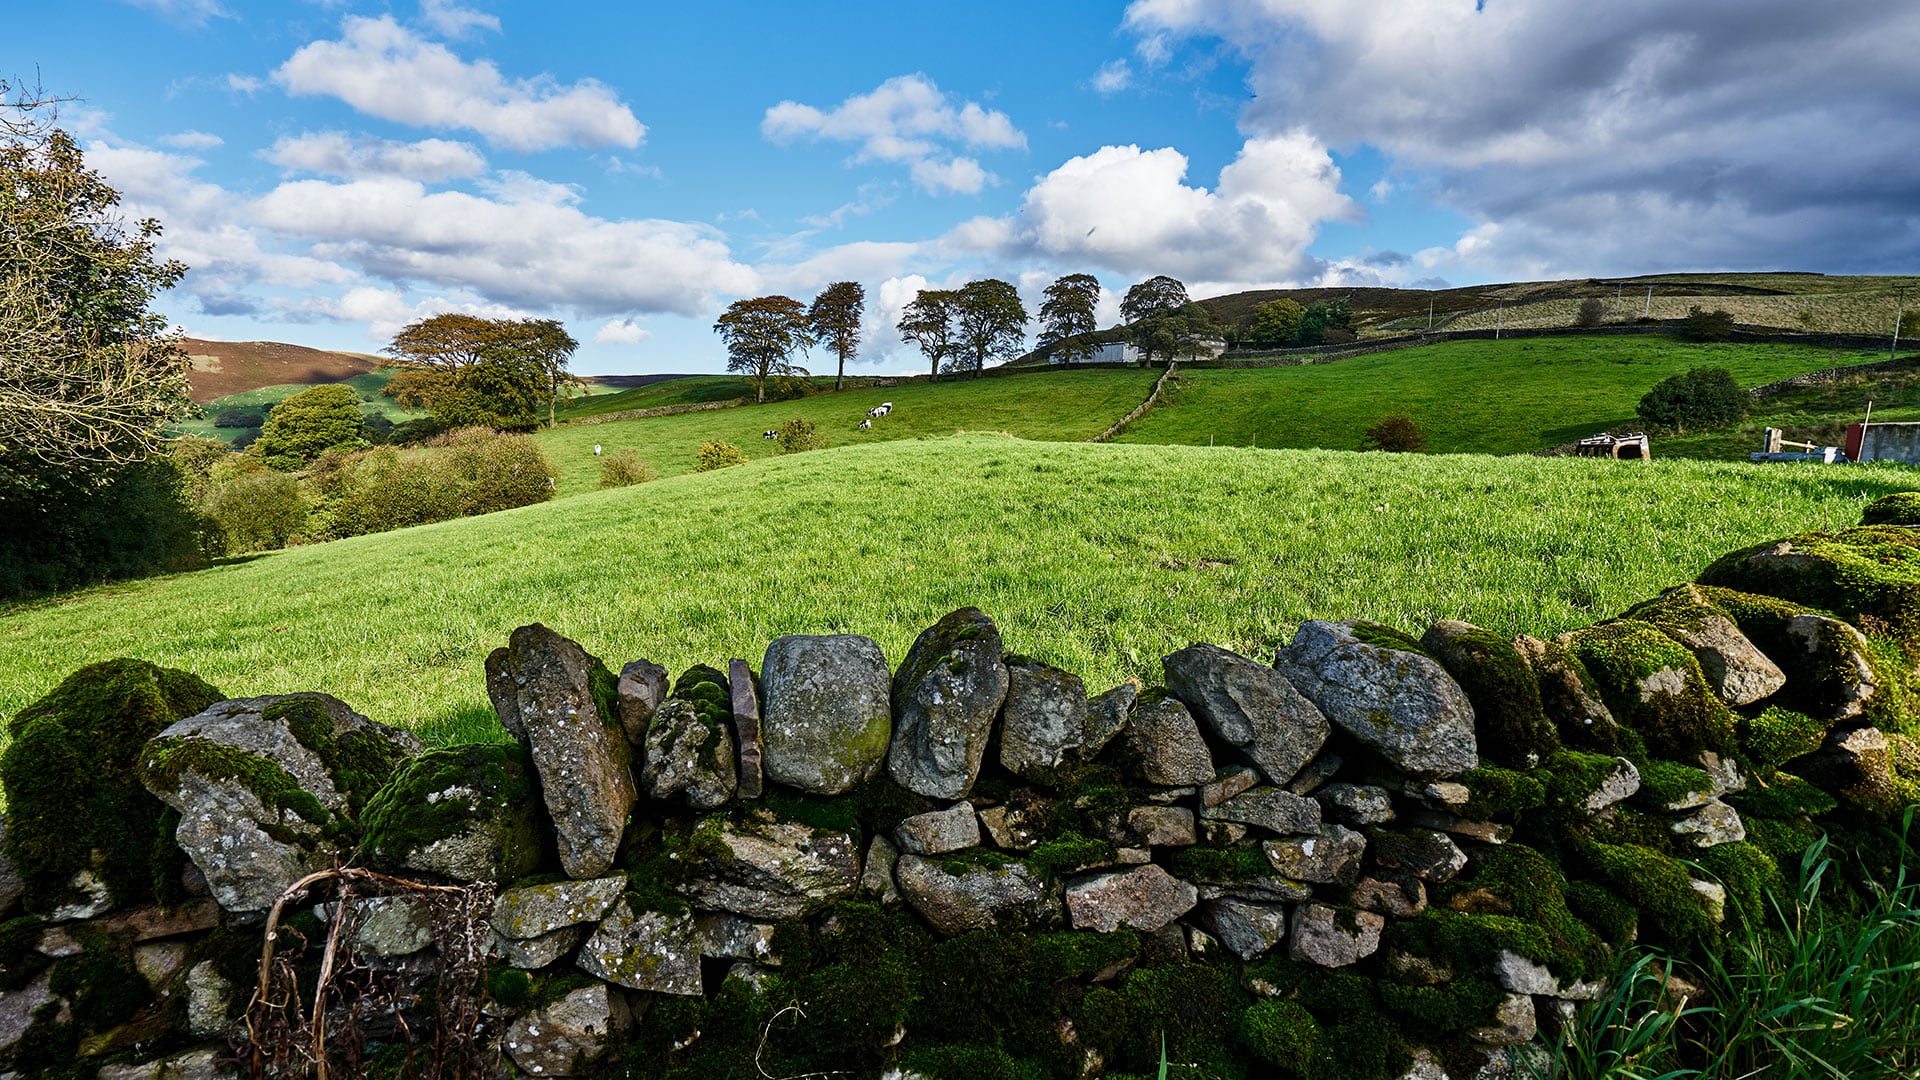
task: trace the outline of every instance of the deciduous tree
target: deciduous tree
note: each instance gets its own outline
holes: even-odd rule
[[[1269,347],[1280,347],[1296,343],[1306,311],[1298,302],[1290,298],[1281,298],[1258,305],[1243,339],[1250,345]]]
[[[936,381],[942,364],[957,348],[957,325],[956,312],[958,292],[954,290],[920,290],[913,301],[906,305],[896,327],[902,340],[916,344],[930,362],[930,381]]]
[[[383,392],[410,406],[430,409],[443,428],[486,426],[497,430],[524,431],[538,427],[543,409],[550,427],[556,418],[558,400],[583,382],[566,370],[578,344],[556,319],[492,319],[461,313],[443,313],[405,326],[387,347],[388,366],[400,369]]]
[[[766,381],[771,377],[807,376],[807,370],[793,363],[793,353],[806,350],[813,342],[807,309],[796,300],[781,294],[734,301],[720,317],[714,328],[725,344],[729,354],[728,370],[746,374],[754,386],[756,401],[765,402]]]
[[[1095,312],[1102,288],[1094,275],[1080,273],[1059,278],[1045,290],[1039,316],[1043,326],[1036,342],[1040,348],[1052,348],[1054,354],[1068,361],[1093,355],[1099,347],[1086,337],[1097,329]]]
[[[272,408],[257,439],[247,447],[246,454],[262,459],[269,467],[286,471],[297,470],[312,462],[327,450],[337,447],[360,449],[368,445],[358,394],[346,384],[326,384],[312,387],[291,396]]]
[[[969,282],[957,293],[957,335],[960,346],[960,360],[976,378],[990,359],[1008,360],[1019,354],[1025,341],[1025,326],[1029,318],[1016,287],[1007,281],[989,278]]]
[[[838,361],[835,390],[843,389],[845,363],[858,351],[865,290],[858,282],[842,281],[831,284],[815,298],[808,312],[809,329],[813,338],[833,351]]]
[[[1129,325],[1129,338],[1143,354],[1143,362],[1150,364],[1156,354],[1171,358],[1190,320],[1177,318],[1178,313],[1191,303],[1184,285],[1176,279],[1162,275],[1149,278],[1131,287],[1121,302],[1122,315]]]

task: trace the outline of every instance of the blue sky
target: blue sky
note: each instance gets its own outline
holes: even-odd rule
[[[193,335],[374,351],[407,321],[446,310],[561,317],[579,340],[582,373],[717,370],[725,360],[709,327],[729,300],[779,291],[805,301],[832,280],[866,285],[870,323],[856,371],[918,370],[890,327],[915,290],[990,275],[1016,281],[1031,301],[1058,274],[1091,271],[1107,286],[1109,322],[1128,284],[1171,273],[1201,296],[1257,286],[1449,284],[1699,269],[1914,273],[1920,252],[1920,178],[1909,162],[1920,124],[1920,7],[1904,0],[1843,0],[1816,6],[1771,0],[1617,0],[1603,11],[1574,0],[1145,0],[1130,3],[576,3],[173,0],[69,0],[10,13],[0,73],[76,99],[61,114],[133,214],[162,220],[164,250],[194,268],[161,308]]]

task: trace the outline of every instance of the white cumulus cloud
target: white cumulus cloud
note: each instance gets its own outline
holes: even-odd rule
[[[1102,95],[1109,95],[1125,89],[1132,85],[1132,69],[1125,60],[1115,59],[1103,64],[1093,78],[1091,85],[1096,92]]]
[[[497,16],[466,7],[455,0],[426,0],[422,5],[422,20],[443,36],[456,39],[468,36],[472,31],[481,30],[500,31],[501,23]]]
[[[652,336],[651,332],[632,319],[615,319],[604,324],[595,332],[594,341],[600,344],[640,344]]]
[[[267,160],[286,169],[339,177],[396,176],[434,183],[479,175],[488,167],[483,154],[467,143],[434,138],[413,142],[392,141],[331,131],[280,137],[264,155]]]
[[[193,130],[189,130],[161,136],[157,141],[161,144],[170,148],[189,151],[213,149],[224,145],[224,141],[219,135]]]
[[[931,192],[977,193],[991,178],[976,160],[956,154],[955,147],[983,150],[1024,149],[1028,142],[1006,113],[987,109],[973,101],[958,101],[922,73],[891,78],[871,92],[850,97],[828,110],[788,99],[766,110],[761,127],[764,137],[783,146],[801,139],[818,139],[857,144],[856,162],[879,161],[907,164],[916,183]]]
[[[1012,218],[973,220],[948,233],[947,243],[957,248],[1038,256],[1063,265],[1085,263],[1140,277],[1163,273],[1194,283],[1282,283],[1312,276],[1319,264],[1307,251],[1323,221],[1353,218],[1358,208],[1339,190],[1340,173],[1323,146],[1302,131],[1248,140],[1212,190],[1187,183],[1189,160],[1176,149],[1112,145],[1068,161],[1039,180],[1027,192],[1020,214]]]
[[[561,147],[639,146],[647,130],[610,88],[590,78],[565,86],[549,75],[510,79],[487,60],[466,61],[442,44],[426,41],[388,15],[377,18],[349,17],[344,21],[340,39],[316,41],[301,47],[271,75],[290,94],[332,96],[368,115],[410,126],[472,130],[495,146],[517,151],[535,151]]]

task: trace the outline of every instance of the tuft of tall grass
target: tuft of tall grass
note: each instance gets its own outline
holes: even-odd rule
[[[1759,1076],[1837,1080],[1920,1076],[1920,881],[1909,875],[1915,863],[1909,841],[1915,808],[1909,806],[1897,836],[1893,881],[1879,881],[1862,868],[1856,898],[1837,882],[1839,865],[1825,836],[1805,850],[1794,894],[1767,893],[1768,913],[1749,913],[1722,951],[1710,953],[1687,974],[1706,988],[1701,1001],[1674,1000],[1669,979],[1680,964],[1650,950],[1626,955],[1607,995],[1587,1008],[1568,1031],[1547,1075],[1572,1080],[1741,1080]]]

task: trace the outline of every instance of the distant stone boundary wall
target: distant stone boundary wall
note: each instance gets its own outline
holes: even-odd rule
[[[1112,440],[1156,406],[1168,381],[1174,377],[1176,365],[1170,362],[1166,369],[1159,378],[1147,399],[1126,416],[1101,433],[1087,441],[1095,443],[1104,443]]]
[[[1161,659],[1159,681],[1091,693],[1078,676],[1009,650],[987,614],[963,607],[921,633],[896,667],[862,635],[786,635],[749,660],[673,673],[641,658],[613,670],[554,629],[523,625],[483,665],[499,739],[433,750],[322,692],[230,699],[192,675],[126,659],[85,667],[9,722],[0,868],[0,1069],[124,1080],[306,1074],[316,1052],[340,1075],[625,1075],[1090,1076],[1151,1073],[1160,1050],[1211,1075],[1504,1075],[1542,1061],[1581,1005],[1602,995],[1622,949],[1639,940],[1688,959],[1753,918],[1822,832],[1872,873],[1898,854],[1884,827],[1920,794],[1920,745],[1906,672],[1920,642],[1915,496],[1893,496],[1869,508],[1870,527],[1797,536],[1728,553],[1700,576],[1608,621],[1544,641],[1441,620],[1417,639],[1372,621],[1307,622],[1267,660],[1197,643]]]
[[[1804,373],[1749,389],[1748,394],[1756,401],[1767,399],[1790,390],[1829,384],[1864,375],[1910,371],[1920,368],[1920,354],[1910,354],[1890,360],[1828,368]]]
[[[1525,339],[1572,336],[1617,336],[1674,335],[1682,323],[1678,319],[1641,324],[1611,325],[1592,328],[1565,327],[1492,330],[1434,331],[1367,344],[1322,346],[1278,352],[1236,355],[1231,352],[1215,359],[1191,361],[1190,368],[1243,368],[1293,366],[1319,363],[1457,340]],[[1790,344],[1821,348],[1859,349],[1892,346],[1890,336],[1774,332],[1762,330],[1735,329],[1726,340],[1746,344]]]

